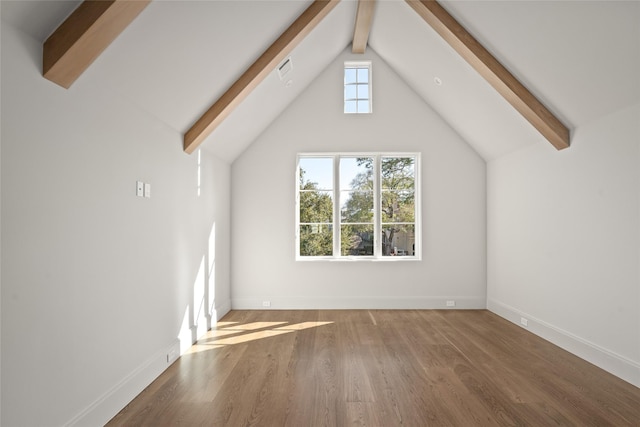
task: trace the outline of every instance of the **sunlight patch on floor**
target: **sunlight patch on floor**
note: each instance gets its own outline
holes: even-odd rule
[[[243,330],[254,330],[272,327],[289,323],[287,322],[255,322],[242,325],[237,325],[224,329]]]
[[[202,338],[213,338],[231,335],[240,333],[239,332],[239,330],[230,329],[213,329],[209,331],[208,331],[206,335]]]
[[[314,327],[324,326],[325,325],[331,324],[335,323],[330,321],[320,322],[313,322],[309,321],[311,322],[304,322],[296,324],[288,325],[277,328],[275,329],[278,330],[302,330]]]
[[[255,332],[238,336],[220,339],[213,342],[217,345],[219,344],[226,345],[231,345],[243,343],[259,339],[271,337],[275,336],[295,332],[291,330],[282,330],[278,331],[274,330],[265,330],[263,331]]]
[[[224,328],[229,326],[238,324],[239,322],[220,321],[219,321],[216,323],[216,327]]]
[[[198,343],[193,345],[183,354],[185,355],[198,353],[206,351],[215,350],[215,349],[224,347],[224,345],[212,344],[198,344]]]
[[[190,354],[213,350],[227,346],[245,343],[260,339],[273,337],[322,326],[333,324],[333,321],[312,321],[290,324],[286,321],[278,321],[276,322],[255,322],[244,324],[237,322],[218,322],[215,329],[212,329],[187,351],[183,354]]]

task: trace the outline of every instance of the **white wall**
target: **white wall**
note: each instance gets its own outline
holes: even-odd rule
[[[486,217],[485,162],[426,105],[370,48],[364,57],[344,51],[290,106],[232,165],[232,308],[262,308],[262,301],[270,300],[273,308],[445,308],[445,299],[456,299],[459,308],[484,308],[486,301]],[[295,262],[295,183],[296,153],[311,151],[405,151],[422,153],[423,259],[419,262]],[[373,115],[343,115],[343,61],[373,59]]]
[[[0,311],[0,426],[2,423],[2,386],[1,388],[2,380],[1,370],[2,362],[2,345],[1,347],[2,339],[2,333],[1,335],[2,327],[2,317]],[[2,159],[1,161],[2,143],[2,139],[0,134],[0,243],[2,240],[2,217],[1,213],[2,211],[2,201],[1,192],[2,184],[1,175],[2,177],[1,169]],[[1,267],[2,263],[2,254],[1,249],[2,245],[0,244],[0,310],[2,306],[2,269]],[[0,83],[2,79],[2,71],[0,66]],[[0,118],[2,115],[2,108],[0,102]],[[1,9],[2,9],[0,6],[0,23],[2,18]],[[1,121],[0,124],[1,127]]]
[[[206,330],[205,313],[214,301],[213,316],[220,316],[230,308],[229,270],[230,166],[203,152],[201,163],[201,195],[197,194],[198,157],[181,152],[181,135],[104,89],[86,73],[67,91],[44,79],[40,73],[41,43],[2,23],[2,193],[2,320],[2,425],[9,426],[102,425],[168,366],[166,355],[188,345],[192,335]],[[152,184],[151,199],[135,197],[136,179]],[[215,287],[208,301],[202,301],[206,287]],[[209,239],[215,226],[215,239]]]
[[[572,137],[572,146],[560,152],[543,143],[516,152],[488,164],[488,308],[519,324],[521,315],[529,319],[529,329],[538,334],[640,387],[640,105],[636,105],[576,129]]]

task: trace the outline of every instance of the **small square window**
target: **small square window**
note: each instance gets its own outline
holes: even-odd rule
[[[371,62],[346,62],[344,68],[344,113],[349,113],[364,114],[372,112],[371,93]]]

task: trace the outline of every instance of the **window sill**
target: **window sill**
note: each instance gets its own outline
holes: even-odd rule
[[[387,257],[382,257],[378,258],[374,257],[296,257],[295,261],[308,262],[402,262],[421,261],[421,258],[417,256],[389,256]]]

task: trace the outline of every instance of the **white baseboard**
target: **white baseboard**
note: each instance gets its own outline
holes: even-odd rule
[[[150,384],[180,356],[180,342],[176,339],[172,344],[160,350],[115,385],[90,405],[70,420],[64,426],[83,426],[92,427],[105,424]],[[170,361],[167,356],[171,355]]]
[[[230,300],[227,300],[226,302],[214,308],[211,315],[214,320],[215,318],[215,321],[219,321],[231,310],[232,304]]]
[[[241,298],[232,299],[231,308],[237,310],[291,310],[314,309],[486,309],[486,301],[485,297],[474,297],[446,296],[444,297],[378,297],[330,298],[326,297],[318,298],[302,297],[276,298],[266,297],[262,299],[249,298],[245,299]],[[455,306],[447,306],[446,301],[455,301]],[[269,301],[270,307],[263,306],[263,301]]]
[[[640,364],[568,332],[543,321],[503,303],[489,298],[487,304],[487,309],[496,314],[522,327],[573,354],[640,388]],[[520,324],[522,316],[528,320],[528,324],[526,328]]]

